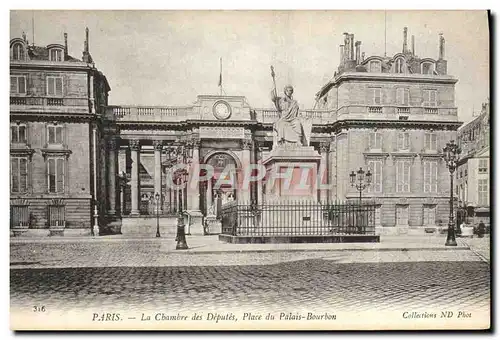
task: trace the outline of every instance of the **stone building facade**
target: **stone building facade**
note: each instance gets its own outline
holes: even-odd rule
[[[155,214],[159,215],[163,232],[175,232],[175,213],[181,209],[189,214],[188,233],[203,233],[201,222],[210,210],[229,200],[262,203],[266,201],[266,181],[260,180],[247,186],[239,185],[249,164],[258,164],[265,160],[272,147],[273,136],[272,127],[279,115],[275,109],[251,107],[244,96],[199,95],[193,104],[185,106],[131,106],[107,105],[107,93],[110,89],[105,77],[95,68],[89,53],[87,36],[82,62],[66,55],[67,47],[59,46],[65,57],[59,61],[11,59],[11,90],[24,81],[12,80],[18,75],[27,74],[27,84],[35,83],[35,74],[41,83],[40,103],[34,106],[26,93],[11,93],[11,118],[14,136],[16,124],[26,124],[29,138],[23,145],[11,144],[11,158],[24,157],[28,165],[26,191],[11,193],[11,210],[16,217],[28,205],[29,224],[28,231],[41,229],[48,234],[52,228],[47,221],[48,204],[64,202],[65,210],[64,234],[72,228],[80,228],[82,233],[91,233],[94,212],[92,206],[96,205],[100,233],[153,233]],[[317,105],[312,109],[302,111],[302,116],[312,124],[310,143],[321,155],[319,169],[326,169],[324,180],[330,188],[318,190],[317,198],[321,203],[360,199],[349,183],[349,173],[361,167],[372,170],[374,182],[362,196],[377,203],[376,224],[379,233],[405,233],[447,223],[449,191],[448,171],[441,157],[442,149],[448,140],[454,139],[459,126],[454,89],[457,79],[447,74],[447,63],[444,57],[444,38],[440,35],[438,59],[417,57],[414,47],[408,50],[405,27],[402,52],[392,57],[373,56],[365,58],[352,34],[346,34],[341,50],[341,62],[334,78],[317,92]],[[213,165],[214,173],[195,186],[187,186],[177,192],[168,185],[172,162],[172,148],[178,141],[186,138],[190,140],[190,165],[207,164]],[[64,168],[64,182],[64,192],[51,194],[47,178],[47,162],[54,155],[60,158]],[[57,146],[47,145],[46,135],[52,131],[49,122],[56,122],[64,127],[64,141]],[[52,75],[62,74],[64,91],[55,105],[47,84]],[[11,54],[19,43],[24,49],[24,57],[33,55],[25,38],[11,41]],[[232,179],[215,191],[214,183],[222,177]],[[11,169],[19,169],[21,161],[11,160]],[[52,56],[50,44],[44,53]],[[229,165],[232,170],[228,173],[223,172]]]
[[[447,224],[450,182],[448,170],[442,158],[442,151],[447,142],[456,138],[456,131],[459,126],[455,101],[455,86],[457,79],[447,74],[447,62],[445,58],[445,43],[443,35],[439,37],[439,53],[437,59],[419,57],[416,53],[413,35],[410,49],[407,42],[407,27],[403,33],[402,52],[390,57],[384,56],[372,56],[365,58],[360,41],[354,42],[354,34],[345,33],[344,44],[340,46],[341,62],[335,75],[317,94],[319,108],[335,111],[336,118],[332,126],[331,180],[336,184],[335,199],[355,199],[358,194],[350,185],[348,173],[361,167],[372,170],[374,182],[363,195],[377,203],[376,223],[381,233],[403,233],[424,227],[430,227]]]
[[[94,202],[100,202],[99,189],[104,183],[100,165],[104,159],[105,150],[102,137],[105,129],[101,118],[107,105],[107,94],[110,89],[105,76],[96,69],[88,49],[88,33],[87,29],[82,60],[68,55],[67,34],[63,35],[65,44],[52,44],[45,46],[34,46],[24,37],[10,40],[10,155],[11,229],[20,234],[27,232],[38,235],[65,234],[90,234]]]
[[[462,151],[456,172],[456,184],[455,189],[458,199],[458,207],[466,211],[466,217],[469,223],[476,224],[481,220],[488,224],[490,220],[490,177],[491,173],[490,162],[490,107],[489,103],[484,103],[479,115],[468,123],[463,125],[458,131],[458,143]]]

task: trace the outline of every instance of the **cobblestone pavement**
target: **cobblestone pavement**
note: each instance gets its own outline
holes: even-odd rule
[[[268,264],[326,257],[334,259],[339,263],[368,262],[406,262],[429,261],[481,261],[480,257],[469,250],[467,245],[459,242],[459,247],[444,248],[444,239],[422,239],[420,243],[411,238],[407,243],[412,243],[413,247],[404,247],[405,241],[385,242],[385,249],[359,248],[364,244],[332,244],[330,248],[328,244],[309,244],[289,245],[288,249],[283,246],[274,250],[265,248],[270,245],[253,245],[252,252],[238,252],[232,249],[212,253],[194,251],[200,248],[216,249],[220,242],[209,243],[214,240],[201,237],[190,240],[191,251],[176,251],[172,249],[173,240],[157,239],[141,239],[137,240],[119,239],[107,241],[103,240],[98,241],[62,240],[58,242],[49,241],[11,242],[10,247],[10,264],[12,269],[33,268],[96,267],[115,267],[119,266],[130,267],[157,266],[201,266],[240,265]],[[426,248],[430,242],[435,242],[436,248]],[[416,248],[420,244],[425,248]],[[220,247],[228,246],[224,244]]]
[[[264,311],[303,310],[308,308],[316,310],[376,310],[384,311],[397,309],[422,310],[453,308],[468,310],[488,310],[490,298],[490,279],[489,264],[481,261],[450,262],[339,263],[330,259],[310,259],[267,265],[210,266],[78,268],[25,269],[10,269],[11,312],[30,311],[33,305],[45,305],[47,309],[69,312],[79,309],[94,309],[98,312],[119,310],[138,311],[148,308],[174,312],[204,310],[228,311],[232,308],[250,308]]]

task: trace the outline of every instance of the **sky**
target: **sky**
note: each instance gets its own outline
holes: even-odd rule
[[[445,57],[448,61],[448,73],[458,78],[456,89],[456,103],[461,121],[467,122],[489,97],[489,35],[486,11],[273,11],[36,11],[10,11],[10,38],[19,37],[25,32],[31,44],[34,38],[36,45],[44,46],[53,43],[64,43],[63,33],[68,32],[69,55],[81,59],[86,27],[90,30],[89,48],[97,68],[105,74],[111,87],[109,105],[150,105],[183,106],[192,104],[200,94],[219,94],[220,57],[222,60],[223,89],[227,95],[244,95],[253,108],[272,107],[269,94],[273,86],[269,65],[275,67],[277,87],[280,92],[285,84],[292,84],[295,89],[294,96],[302,108],[313,108],[315,95],[323,85],[331,79],[339,63],[339,45],[343,43],[343,32],[353,33],[356,40],[362,41],[361,50],[367,55],[383,55],[385,49],[389,57],[401,51],[403,43],[403,27],[408,26],[408,47],[411,35],[415,35],[416,55],[437,59],[439,32],[447,39]]]

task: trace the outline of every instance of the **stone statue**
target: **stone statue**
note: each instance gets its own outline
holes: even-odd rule
[[[299,115],[299,107],[297,101],[293,99],[294,88],[290,85],[285,86],[284,91],[284,97],[278,97],[277,95],[275,81],[275,76],[273,67],[271,66],[272,75],[275,87],[271,93],[271,98],[278,112],[278,119],[273,126],[273,147],[277,145],[291,144],[301,146],[309,146],[308,136],[311,131],[305,131],[303,123]]]

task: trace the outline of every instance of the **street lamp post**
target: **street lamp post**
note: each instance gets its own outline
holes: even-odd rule
[[[193,150],[189,141],[185,142],[179,142],[169,146],[167,146],[167,156],[166,167],[172,167],[176,164],[180,164],[189,165],[191,161]],[[178,188],[177,195],[179,206],[179,212],[177,222],[177,233],[176,240],[177,242],[176,249],[188,249],[186,238],[184,218],[184,202],[180,202],[181,199],[184,200],[184,195],[181,196],[181,188]],[[173,183],[178,184],[178,182],[183,185],[187,183],[188,177],[188,171],[184,168],[183,168],[171,173]]]
[[[366,188],[371,184],[372,175],[369,169],[365,174],[365,171],[360,167],[356,174],[353,170],[350,175],[350,180],[351,186],[356,188],[359,193],[359,202],[361,205],[362,201],[362,191]]]
[[[155,194],[156,210],[156,215],[157,227],[156,236],[157,238],[161,237],[160,233],[159,222],[159,215],[160,199],[160,195],[158,192]]]
[[[448,231],[445,246],[458,246],[455,238],[454,217],[453,209],[454,205],[453,194],[453,175],[456,169],[459,155],[461,151],[457,144],[452,140],[447,143],[445,148],[443,150],[443,157],[449,170],[450,174],[450,191],[449,212],[449,216]]]

